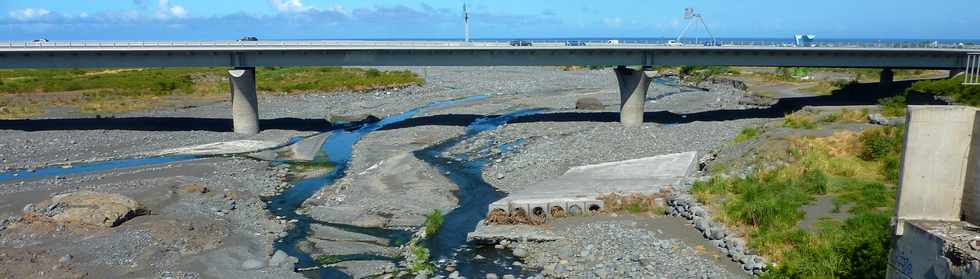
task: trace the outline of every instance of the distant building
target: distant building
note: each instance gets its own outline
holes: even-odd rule
[[[796,46],[801,47],[810,47],[815,46],[813,42],[814,42],[815,36],[811,35],[802,34],[798,34],[794,36],[796,41]]]

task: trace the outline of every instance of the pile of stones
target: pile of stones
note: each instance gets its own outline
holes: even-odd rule
[[[681,217],[685,219],[698,230],[702,232],[702,235],[713,243],[715,247],[719,249],[734,261],[740,263],[743,270],[754,275],[760,275],[768,269],[768,265],[763,257],[751,254],[747,249],[745,240],[733,234],[721,224],[711,220],[708,211],[689,194],[679,194],[675,193],[667,197],[667,208],[666,213],[670,216],[674,216]]]

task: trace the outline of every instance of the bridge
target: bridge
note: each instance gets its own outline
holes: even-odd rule
[[[253,134],[259,132],[255,74],[255,68],[265,66],[287,67],[292,66],[551,66],[574,65],[615,65],[621,96],[621,122],[628,127],[642,124],[647,90],[652,79],[651,67],[660,65],[802,67],[882,68],[881,81],[884,87],[893,81],[893,69],[942,69],[957,73],[967,68],[979,50],[949,47],[791,47],[770,45],[674,46],[646,43],[608,43],[579,46],[567,46],[562,42],[535,43],[531,46],[512,46],[505,42],[472,43],[425,41],[346,41],[166,42],[18,42],[0,43],[0,68],[125,68],[148,67],[228,67],[232,88],[232,109],[234,130],[238,133]],[[640,66],[636,70],[625,66]]]

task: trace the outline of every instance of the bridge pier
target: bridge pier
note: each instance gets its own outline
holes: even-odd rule
[[[894,73],[892,69],[890,68],[883,68],[880,74],[880,86],[882,90],[882,91],[886,91],[890,89],[892,86],[894,82]]]
[[[259,131],[258,110],[255,75],[255,68],[247,67],[229,69],[229,79],[231,87],[233,127],[235,133],[244,134],[257,134]]]
[[[645,69],[639,70],[628,68],[624,66],[618,66],[615,70],[619,86],[621,99],[620,114],[620,123],[627,127],[638,127],[642,125],[644,121],[644,109],[647,93],[652,77],[652,72]]]

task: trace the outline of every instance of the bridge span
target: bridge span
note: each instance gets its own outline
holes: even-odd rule
[[[506,43],[418,42],[399,41],[262,41],[258,42],[31,42],[0,44],[0,68],[96,68],[173,67],[228,67],[232,88],[233,123],[235,132],[251,134],[259,132],[255,77],[255,68],[265,66],[548,66],[575,65],[615,65],[620,87],[621,101],[621,122],[628,127],[642,124],[646,93],[653,74],[647,68],[662,65],[803,67],[882,68],[882,84],[886,86],[893,81],[892,69],[941,69],[959,72],[967,67],[969,56],[980,51],[956,48],[813,47],[751,46],[669,46],[653,44],[610,44],[567,46],[561,43],[547,43],[530,46],[512,46]]]

